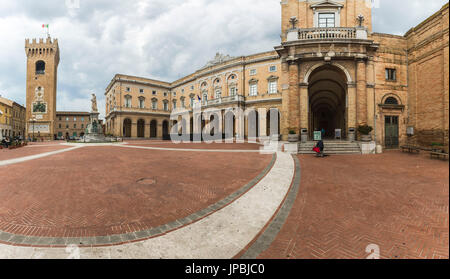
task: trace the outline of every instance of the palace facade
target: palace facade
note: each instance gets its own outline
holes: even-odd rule
[[[21,105],[11,100],[1,97],[0,98],[0,140],[6,136],[11,137],[16,137],[20,136],[24,137],[25,133],[25,119],[26,109]]]
[[[358,127],[364,125],[372,126],[371,138],[378,144],[388,148],[395,148],[408,142],[427,147],[434,142],[444,144],[448,150],[448,91],[448,65],[449,55],[448,4],[444,5],[439,11],[402,36],[372,32],[371,1],[359,0],[325,1],[301,0],[282,0],[282,12],[281,44],[271,51],[243,57],[230,57],[219,54],[203,68],[174,82],[164,82],[141,77],[116,75],[106,89],[106,132],[116,136],[148,138],[165,138],[173,124],[169,118],[171,111],[180,107],[192,110],[200,96],[202,109],[213,108],[223,109],[238,107],[246,109],[275,108],[280,112],[280,135],[285,141],[290,130],[294,130],[305,140],[312,140],[314,131],[325,129],[327,138],[334,138],[338,130],[344,139],[359,139]],[[269,130],[260,114],[258,136],[268,136]],[[249,135],[246,127],[245,136]]]

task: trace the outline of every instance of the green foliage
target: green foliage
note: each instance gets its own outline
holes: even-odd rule
[[[360,125],[358,128],[358,132],[363,135],[369,135],[373,130],[374,129],[370,126],[366,124],[364,125]]]
[[[291,135],[293,135],[297,134],[297,128],[295,127],[288,127],[290,128],[286,128],[288,129],[288,133]]]

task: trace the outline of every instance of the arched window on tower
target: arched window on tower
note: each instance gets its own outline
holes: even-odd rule
[[[37,75],[41,74],[45,74],[45,62],[40,60],[36,62],[36,73]]]

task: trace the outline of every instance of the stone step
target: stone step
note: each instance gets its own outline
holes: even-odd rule
[[[361,149],[358,143],[353,142],[349,142],[343,141],[344,142],[334,141],[324,141],[324,153],[327,154],[362,154]],[[316,146],[317,142],[308,142],[304,143],[299,143],[298,148],[298,154],[315,154],[315,152],[311,150]]]
[[[361,149],[351,148],[347,148],[349,149],[324,149],[324,152],[353,152],[357,152],[361,153]],[[315,152],[311,150],[313,149],[299,149],[298,152]]]
[[[332,152],[325,152],[324,150],[324,154],[327,155],[352,155],[352,154],[356,155],[360,155],[362,153],[359,151],[342,151],[336,152],[330,151]],[[306,155],[310,154],[312,155],[317,153],[310,151],[306,151],[304,152],[298,152],[298,154],[302,154]]]
[[[340,145],[342,146],[336,145],[326,145],[323,147],[328,148],[335,148],[339,149],[346,148],[360,148],[359,145]],[[314,145],[302,145],[298,147],[299,149],[302,148],[313,148],[316,146]]]

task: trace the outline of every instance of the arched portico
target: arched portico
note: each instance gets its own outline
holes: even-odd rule
[[[355,124],[351,124],[355,117],[351,114],[355,108],[349,110],[349,96],[349,92],[354,93],[350,88],[353,83],[349,71],[341,65],[337,64],[318,63],[312,66],[306,73],[300,86],[300,90],[301,100],[300,99],[301,113],[300,118],[301,128],[306,132],[309,139],[313,139],[314,131],[325,131],[324,139],[334,139],[340,135],[340,138],[345,138],[349,128],[354,128]],[[352,102],[354,97],[350,97]]]
[[[123,137],[131,137],[132,122],[131,119],[128,118],[124,120],[123,125]]]

